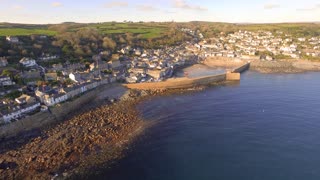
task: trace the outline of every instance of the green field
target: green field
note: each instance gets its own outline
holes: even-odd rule
[[[168,29],[166,25],[164,24],[141,23],[140,23],[105,23],[101,24],[93,24],[88,26],[90,27],[97,28],[101,33],[106,35],[111,34],[118,34],[131,33],[137,35],[141,35],[142,38],[157,38],[162,36],[164,32]]]
[[[52,36],[56,34],[56,33],[57,32],[44,29],[33,29],[15,28],[0,28],[0,36],[27,36],[35,34],[44,35]]]
[[[109,22],[104,23],[93,23],[89,24],[73,23],[65,23],[57,25],[29,25],[20,24],[0,23],[0,36],[28,36],[34,34],[41,34],[51,36],[56,35],[59,27],[64,27],[68,31],[76,31],[80,29],[89,27],[92,28],[96,28],[101,34],[106,35],[111,35],[120,34],[131,33],[136,36],[145,39],[161,38],[169,28],[171,24],[169,23],[129,23]],[[176,23],[178,26],[189,27],[193,29],[198,28],[206,34],[210,35],[217,34],[221,32],[232,32],[240,30],[246,30],[253,31],[266,30],[275,32],[279,30],[296,36],[304,36],[308,37],[320,35],[320,24],[314,23],[290,23],[268,24],[237,24],[227,23],[205,22],[191,22],[187,23]],[[58,29],[51,28],[55,26]],[[200,27],[205,27],[204,29]]]
[[[319,36],[320,34],[320,24],[318,23],[287,23],[265,24],[239,24],[225,23],[203,22],[193,22],[191,23],[195,26],[206,27],[206,29],[208,29],[212,31],[216,31],[216,33],[225,32],[232,32],[242,30],[252,31],[256,32],[261,30],[274,32],[279,31],[290,34],[296,36],[306,36],[304,37]],[[190,26],[190,23],[185,24]]]

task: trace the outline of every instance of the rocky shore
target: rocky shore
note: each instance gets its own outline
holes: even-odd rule
[[[137,98],[137,94],[131,93],[121,101],[112,105],[100,107],[78,115],[66,121],[47,131],[40,133],[42,134],[19,148],[9,150],[0,154],[0,179],[46,179],[57,178],[62,179],[69,178],[76,175],[82,175],[87,169],[104,164],[116,160],[121,157],[132,140],[143,131],[145,124],[141,119],[135,107],[141,98]]]
[[[175,93],[183,93],[193,91],[201,90],[205,87],[198,87],[184,90],[166,90],[148,91],[130,90],[121,96],[118,102],[108,105],[104,105],[95,109],[82,113],[62,122],[49,130],[42,131],[40,135],[34,138],[22,145],[15,146],[0,151],[0,179],[79,179],[91,175],[98,169],[103,169],[112,166],[113,163],[122,158],[132,143],[143,133],[144,129],[152,125],[152,122],[143,121],[135,106],[145,100],[154,96],[163,95],[167,95]],[[104,99],[104,95],[99,97]],[[15,140],[19,140],[18,136]],[[7,143],[14,143],[12,141]]]
[[[132,90],[128,91],[123,95],[124,92],[121,93],[121,100],[110,105],[104,105],[76,115],[68,120],[63,121],[51,128],[39,133],[39,135],[20,145],[15,146],[0,150],[0,179],[66,179],[83,177],[93,169],[99,169],[105,166],[109,166],[123,156],[126,151],[138,136],[142,134],[144,129],[150,125],[148,122],[142,120],[140,115],[136,108],[137,104],[149,97],[160,95],[165,95],[175,93],[184,93],[190,91],[202,90],[207,87],[198,87],[181,90],[177,89],[173,90],[144,91]],[[265,73],[290,73],[320,70],[320,63],[301,61],[274,61],[270,62],[257,60],[251,62],[251,69]],[[210,67],[223,67],[229,69],[242,65],[245,61],[235,60],[207,59],[204,64]],[[118,87],[109,92],[97,93],[96,101],[102,101],[110,95],[124,89]],[[19,142],[19,136],[15,139]]]
[[[233,68],[242,64],[248,61],[250,61],[251,62],[250,67],[251,70],[257,71],[263,73],[299,73],[311,71],[320,71],[320,62],[316,62],[305,60],[292,60],[294,59],[284,60],[267,61],[257,60],[242,60],[238,59],[222,58],[207,58],[204,62],[205,65],[212,67],[216,67]]]

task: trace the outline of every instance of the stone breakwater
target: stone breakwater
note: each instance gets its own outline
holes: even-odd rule
[[[171,78],[161,82],[142,83],[128,84],[124,84],[124,86],[130,89],[147,90],[157,90],[178,89],[186,89],[201,86],[206,86],[208,85],[226,81],[239,81],[240,79],[240,73],[241,73],[247,70],[250,66],[250,62],[241,62],[243,63],[237,65],[237,67],[230,70],[226,73],[224,73],[216,75],[205,76],[196,78],[188,78],[184,77],[180,78]]]
[[[42,133],[42,135],[33,139],[28,143],[16,149],[6,151],[0,154],[0,179],[37,179],[68,178],[76,174],[80,175],[88,169],[96,166],[97,167],[107,162],[111,162],[120,158],[129,144],[137,135],[141,133],[145,123],[140,119],[135,107],[139,100],[135,99],[125,100],[110,106],[104,106],[84,113],[74,117],[69,120],[62,123],[51,129]]]

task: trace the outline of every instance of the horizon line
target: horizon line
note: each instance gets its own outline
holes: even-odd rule
[[[109,23],[113,23],[111,22],[118,23],[131,23],[129,22],[136,23],[173,23],[171,22],[178,23],[190,23],[194,22],[213,23],[218,23],[237,24],[281,24],[307,24],[311,23],[316,24],[320,23],[320,21],[294,21],[274,22],[260,22],[262,23],[256,22],[240,22],[214,21],[201,21],[197,20],[189,21],[138,21],[125,20],[121,21],[114,21],[94,22],[78,22],[68,21],[56,23],[38,23],[12,22],[0,22],[0,24],[12,24],[31,25],[56,25],[69,23],[80,24],[90,24]]]

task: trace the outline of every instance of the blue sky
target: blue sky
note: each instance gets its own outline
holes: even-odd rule
[[[130,20],[133,21],[191,21],[195,20],[219,22],[240,22],[263,23],[290,22],[320,21],[320,0],[241,0],[167,0],[120,0],[116,1],[112,0],[16,0],[0,0],[0,22],[29,23],[57,23],[70,21],[77,22],[95,22],[118,21]]]

